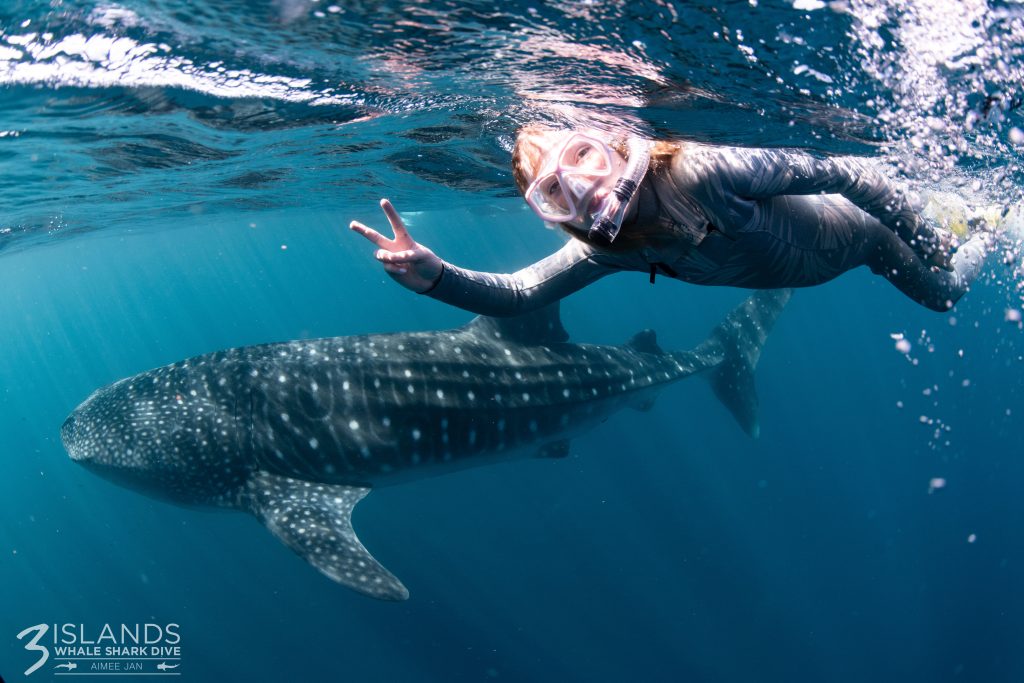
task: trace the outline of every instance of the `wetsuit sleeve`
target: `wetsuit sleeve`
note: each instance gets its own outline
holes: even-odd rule
[[[928,257],[938,246],[938,239],[930,225],[922,218],[905,194],[888,179],[863,160],[849,157],[819,158],[806,154],[781,150],[760,150],[731,148],[717,156],[723,184],[731,185],[736,195],[751,199],[764,199],[781,195],[839,194],[892,230],[918,253]]]
[[[428,296],[475,313],[493,316],[510,316],[524,313],[561,299],[608,274],[623,268],[614,264],[614,256],[601,254],[580,240],[571,239],[561,250],[513,274],[488,273],[468,270],[444,262],[441,276],[433,288],[424,293]]]

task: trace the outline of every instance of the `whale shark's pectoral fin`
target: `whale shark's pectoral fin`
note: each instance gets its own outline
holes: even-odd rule
[[[399,580],[375,560],[358,539],[351,525],[351,513],[355,505],[370,492],[369,488],[338,485],[319,484],[261,472],[253,475],[249,482],[247,500],[253,514],[279,539],[329,578],[368,596],[385,600],[406,600],[410,594]]]

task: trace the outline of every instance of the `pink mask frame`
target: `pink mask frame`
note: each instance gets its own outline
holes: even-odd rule
[[[612,172],[612,150],[604,141],[582,133],[576,133],[563,143],[554,156],[556,162],[553,168],[538,175],[525,191],[525,198],[529,206],[542,220],[552,223],[568,222],[580,218],[586,207],[582,205],[594,183],[594,179],[609,176]],[[578,154],[585,148],[601,155],[597,165],[592,162],[586,166],[580,166]]]

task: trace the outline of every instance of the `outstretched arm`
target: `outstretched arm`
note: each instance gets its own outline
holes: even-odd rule
[[[522,314],[561,299],[620,268],[598,262],[598,257],[591,247],[578,240],[572,239],[557,252],[511,275],[466,270],[445,262],[442,274],[436,286],[426,294],[431,297],[479,314],[494,316],[508,316]]]
[[[391,239],[355,220],[349,226],[379,247],[375,255],[392,278],[409,289],[475,313],[494,316],[508,316],[521,314],[561,299],[606,275],[621,269],[609,255],[602,255],[583,242],[573,239],[557,252],[513,274],[486,273],[464,269],[443,261],[430,250],[412,239],[393,206],[385,199],[380,202],[395,234]]]
[[[849,157],[819,158],[803,153],[780,150],[761,150],[738,148],[727,148],[718,152],[716,173],[720,175],[724,185],[730,186],[737,195],[752,199],[763,199],[779,195],[839,194],[892,230],[926,261],[942,262],[941,238],[921,216],[904,193],[887,178],[863,160]]]

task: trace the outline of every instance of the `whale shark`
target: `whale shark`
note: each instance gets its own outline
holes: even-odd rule
[[[364,548],[351,525],[351,511],[373,488],[517,457],[565,457],[572,438],[625,407],[648,409],[658,392],[674,382],[704,371],[715,393],[749,434],[758,435],[757,402],[753,374],[765,340],[791,293],[788,289],[754,292],[691,351],[662,351],[652,330],[641,331],[622,346],[572,344],[561,322],[558,303],[512,319],[479,316],[459,329],[336,337],[249,346],[210,353],[138,374],[95,391],[71,413],[60,429],[69,457],[112,482],[182,505],[220,507],[250,512],[276,537],[329,578],[366,595],[383,600],[405,600],[408,589]]]

